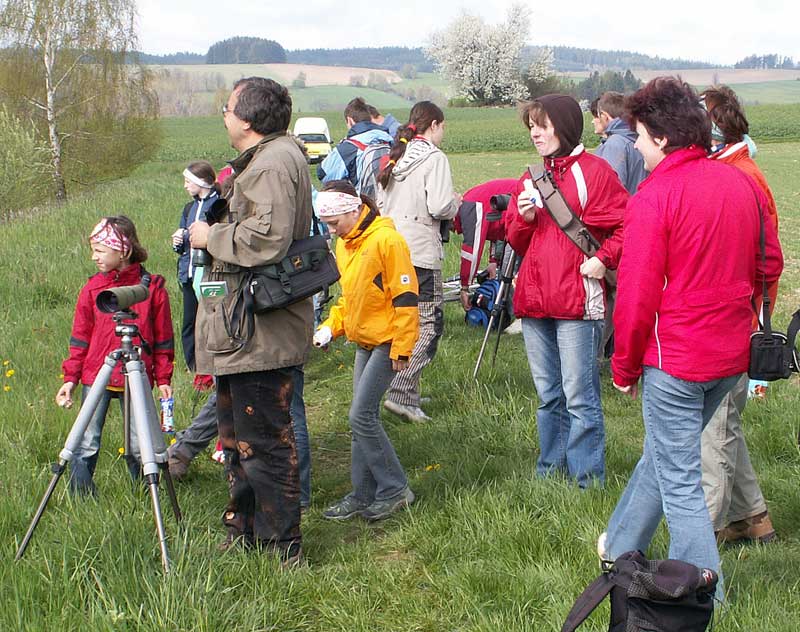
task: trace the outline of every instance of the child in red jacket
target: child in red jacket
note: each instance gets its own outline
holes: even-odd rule
[[[109,288],[139,284],[145,271],[141,264],[147,259],[147,251],[140,245],[133,222],[125,216],[104,217],[92,232],[89,239],[93,260],[99,272],[91,277],[81,291],[77,301],[68,355],[62,366],[64,383],[56,394],[56,404],[69,409],[73,403],[72,397],[75,386],[80,383],[84,399],[107,355],[122,345],[116,334],[112,314],[101,312],[96,305],[97,294]],[[174,346],[170,305],[163,277],[152,275],[147,299],[132,307],[138,315],[134,322],[138,326],[142,343],[141,357],[151,384],[157,384],[161,398],[172,397],[171,379],[173,370]],[[100,401],[86,430],[82,442],[71,463],[70,492],[96,494],[93,476],[99,452],[101,435],[110,400],[116,397],[122,406],[124,379],[120,362],[113,371],[104,396]],[[138,460],[132,456],[126,456],[132,475],[137,477],[139,468]],[[132,453],[137,454],[136,434],[132,434]]]

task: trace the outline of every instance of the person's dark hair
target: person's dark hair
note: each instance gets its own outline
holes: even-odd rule
[[[667,138],[667,143],[662,150],[666,155],[678,149],[694,145],[709,151],[711,144],[711,122],[705,110],[700,104],[698,96],[690,85],[675,77],[657,77],[649,82],[642,88],[625,99],[625,117],[631,128],[635,129],[637,121],[642,123],[652,138]]]
[[[372,119],[374,119],[380,117],[381,115],[380,111],[375,107],[371,105],[367,105],[368,110]]]
[[[368,207],[369,211],[357,228],[359,232],[365,230],[376,218],[380,216],[380,212],[375,202],[371,197],[364,194],[358,194],[354,186],[347,180],[334,180],[327,183],[323,186],[322,191],[330,191],[347,194],[356,197],[360,197],[362,203]]]
[[[531,126],[531,119],[537,125],[541,127],[545,126],[548,119],[546,110],[540,102],[535,101],[522,102],[519,109],[520,117],[525,126],[530,130]]]
[[[371,121],[371,116],[369,107],[362,97],[356,97],[347,104],[344,111],[344,115],[345,119],[350,118],[356,123],[366,121]]]
[[[707,89],[701,95],[704,100],[710,117],[724,135],[724,140],[726,144],[739,142],[743,140],[744,135],[749,133],[749,124],[736,93],[728,86],[723,85]]]
[[[201,160],[190,163],[187,167],[187,170],[207,184],[220,195],[221,189],[220,184],[216,180],[216,174],[214,168],[208,161]]]
[[[103,218],[109,224],[122,236],[128,239],[131,247],[131,251],[128,258],[131,263],[142,263],[147,260],[148,254],[145,248],[140,244],[135,226],[131,219],[123,215],[117,216],[108,216]]]
[[[240,79],[234,83],[233,91],[238,91],[238,99],[233,112],[235,116],[244,121],[250,123],[252,130],[261,135],[266,135],[278,132],[284,132],[288,129],[292,112],[292,101],[287,88],[271,79],[260,77],[250,77]]]
[[[621,117],[624,113],[624,103],[625,97],[621,92],[607,91],[602,94],[599,98],[597,106],[598,113],[605,112],[612,118],[616,118]]]
[[[599,116],[599,111],[598,107],[599,101],[599,97],[591,101],[589,108],[591,113],[594,118],[598,118]]]
[[[389,155],[389,161],[380,173],[378,179],[379,184],[385,189],[388,184],[395,164],[404,154],[408,143],[418,134],[423,134],[430,128],[434,121],[438,121],[441,125],[444,121],[444,113],[437,105],[430,101],[422,101],[415,104],[410,111],[408,123],[399,127],[395,137],[395,141]]]

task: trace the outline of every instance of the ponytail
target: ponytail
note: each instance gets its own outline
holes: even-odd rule
[[[444,112],[431,101],[420,101],[413,106],[409,115],[409,122],[398,129],[393,146],[389,155],[389,161],[379,174],[378,179],[380,185],[384,190],[388,186],[394,167],[404,154],[408,143],[418,134],[424,134],[431,126],[434,121],[444,122]]]

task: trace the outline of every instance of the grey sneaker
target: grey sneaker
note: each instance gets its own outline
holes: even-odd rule
[[[358,500],[353,495],[346,495],[343,499],[324,510],[322,516],[327,519],[340,521],[347,520],[357,515],[361,515],[362,513],[369,505]]]
[[[368,521],[376,521],[381,520],[402,509],[406,508],[414,502],[415,497],[410,488],[406,488],[405,490],[395,497],[385,500],[373,502],[368,508],[361,512],[361,516]]]
[[[431,417],[426,414],[421,408],[413,406],[408,406],[400,404],[388,399],[384,401],[384,408],[390,412],[409,421],[418,423],[431,421]]]

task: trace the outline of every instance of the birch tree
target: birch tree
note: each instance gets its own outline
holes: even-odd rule
[[[20,110],[29,112],[42,123],[50,153],[50,167],[56,200],[63,201],[67,195],[66,169],[72,172],[74,181],[81,182],[81,172],[103,171],[97,160],[108,160],[108,149],[136,139],[110,141],[115,131],[122,133],[155,116],[155,99],[148,89],[147,76],[139,66],[125,64],[136,45],[134,0],[0,0],[0,35],[3,44],[1,88],[4,96]],[[125,160],[128,152],[123,151],[120,159]],[[66,158],[74,163],[67,168]]]
[[[522,4],[515,4],[509,8],[505,22],[496,26],[488,25],[479,17],[463,13],[444,29],[433,34],[429,45],[425,51],[427,57],[435,62],[439,72],[452,83],[457,92],[471,100],[481,104],[509,103],[526,97],[526,88],[522,80],[521,63],[521,53],[529,36],[530,24],[530,10]]]

